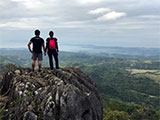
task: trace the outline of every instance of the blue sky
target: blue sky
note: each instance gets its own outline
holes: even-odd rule
[[[7,48],[26,47],[26,45],[30,39],[30,38],[34,36],[34,29],[40,29],[41,33],[41,38],[42,36],[45,40],[48,36],[48,32],[52,29],[55,33],[55,35],[58,39],[59,45],[68,44],[88,44],[106,46],[136,47],[150,47],[154,48],[160,46],[160,8],[160,0],[0,0],[0,48]]]

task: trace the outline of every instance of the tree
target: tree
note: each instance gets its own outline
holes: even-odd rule
[[[128,114],[129,113],[127,113],[123,111],[119,111],[115,110],[116,111],[111,111],[106,114],[106,117],[105,115],[103,120],[130,120],[130,118]]]

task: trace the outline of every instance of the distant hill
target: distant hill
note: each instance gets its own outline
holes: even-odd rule
[[[143,120],[143,116],[142,111],[146,114],[146,119],[151,120],[156,113],[156,116],[160,115],[159,109],[160,103],[160,94],[159,90],[160,76],[160,65],[159,56],[155,57],[151,57],[126,55],[111,55],[107,56],[102,54],[101,55],[97,54],[93,55],[89,53],[81,53],[63,52],[61,51],[59,55],[60,63],[61,67],[72,66],[81,68],[84,72],[88,74],[96,83],[99,91],[103,98],[103,100],[107,101],[107,106],[112,106],[111,110],[114,106],[116,111],[118,109],[113,104],[120,105],[123,111],[125,109],[121,106],[125,106],[130,108],[135,112],[132,116],[130,110],[125,111],[131,117],[135,120],[136,117],[139,113],[142,118],[137,120]],[[31,67],[31,55],[27,49],[17,50],[11,49],[13,50],[8,49],[0,53],[1,63],[5,63],[10,62],[20,66],[27,67]],[[44,57],[43,67],[48,67],[48,57]],[[153,114],[152,118],[148,119],[148,114]],[[114,111],[112,111],[114,115],[121,114]],[[110,111],[111,113],[110,109],[107,111],[107,115]],[[122,113],[125,117],[126,113]],[[137,109],[137,105],[140,106]],[[157,120],[159,119],[154,119]]]
[[[133,58],[150,59],[154,60],[156,59],[160,59],[160,48],[149,48],[133,47],[111,47],[91,45],[74,44],[66,44],[61,47],[63,48],[70,52],[78,52],[85,53],[93,55],[104,56],[110,57],[127,58]]]
[[[64,44],[60,46],[60,51],[65,51],[70,52],[87,54],[101,56],[111,57],[122,58],[132,58],[141,59],[160,60],[160,48],[149,48],[131,47],[111,47],[91,45],[72,44],[71,44]],[[27,52],[29,51],[25,48],[0,48],[0,55],[11,55],[12,53],[13,52],[9,52],[13,50],[14,53],[19,53],[19,54],[23,51]]]

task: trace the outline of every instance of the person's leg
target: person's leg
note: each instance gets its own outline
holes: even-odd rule
[[[32,71],[34,71],[36,61],[37,57],[35,53],[32,53]]]
[[[41,60],[39,60],[38,62],[39,72],[41,69]]]
[[[34,71],[36,60],[32,60],[32,71]]]
[[[57,52],[54,52],[53,56],[54,54],[54,56],[56,67],[56,69],[59,69],[59,64]]]
[[[38,53],[38,63],[39,71],[41,71],[42,62],[41,61],[43,60],[43,56],[41,52],[39,55]]]
[[[53,66],[52,53],[50,52],[48,52],[49,62],[51,71],[52,69],[53,71]]]

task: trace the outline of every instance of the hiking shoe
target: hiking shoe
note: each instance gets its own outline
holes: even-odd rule
[[[59,69],[56,69],[57,72],[61,70],[62,69],[57,68]]]

